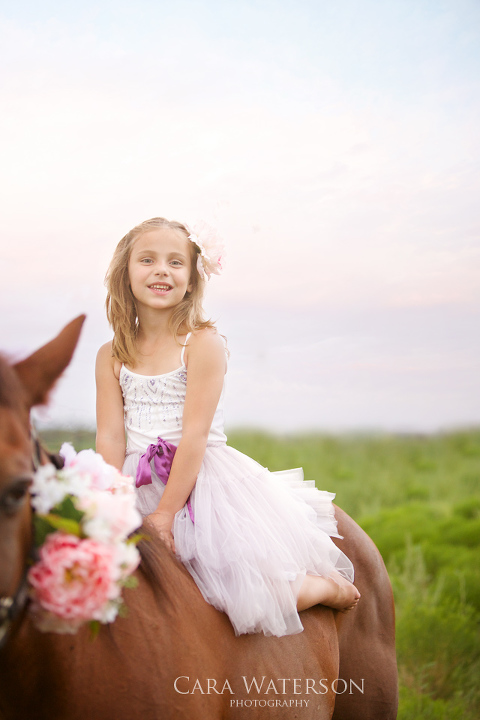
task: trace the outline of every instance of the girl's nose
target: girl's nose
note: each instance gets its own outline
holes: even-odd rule
[[[168,266],[164,263],[158,263],[155,269],[155,274],[161,275],[165,275],[168,274]]]

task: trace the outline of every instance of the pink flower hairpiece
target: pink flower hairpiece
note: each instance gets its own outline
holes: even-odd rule
[[[60,448],[65,460],[64,468],[58,470],[51,464],[40,467],[35,475],[32,487],[32,504],[34,511],[35,544],[38,550],[38,559],[28,572],[32,603],[31,612],[36,627],[43,632],[74,633],[84,624],[89,623],[93,632],[97,632],[101,623],[112,623],[123,608],[122,591],[124,587],[135,587],[136,579],[131,576],[141,560],[136,545],[141,536],[131,534],[141,525],[141,517],[135,506],[135,494],[133,478],[123,476],[91,449],[76,454],[72,446],[65,444]]]
[[[188,239],[198,246],[200,250],[197,261],[197,269],[202,279],[209,280],[212,274],[220,275],[222,271],[222,258],[224,251],[224,245],[216,230],[204,221],[197,222],[192,230],[187,226],[189,233]]]

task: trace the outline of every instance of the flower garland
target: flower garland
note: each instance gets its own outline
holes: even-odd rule
[[[189,233],[188,239],[196,245],[200,250],[197,261],[197,269],[202,279],[209,280],[212,274],[220,275],[222,271],[222,258],[224,251],[224,245],[216,230],[204,221],[200,221],[191,229],[187,226]]]
[[[84,624],[89,623],[92,631],[97,632],[101,623],[111,623],[124,608],[122,592],[124,587],[136,587],[136,578],[131,576],[141,560],[136,544],[141,535],[130,536],[141,525],[142,519],[135,507],[134,480],[121,474],[92,450],[83,450],[77,454],[70,444],[64,443],[60,452],[66,462],[60,471],[50,464],[40,467],[34,477],[32,488],[32,505],[34,509],[34,536],[39,558],[28,572],[32,604],[30,611],[37,628],[43,632],[74,633]]]

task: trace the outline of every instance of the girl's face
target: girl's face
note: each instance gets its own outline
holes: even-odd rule
[[[182,301],[187,291],[191,293],[192,287],[190,283],[191,269],[190,241],[178,231],[166,227],[146,231],[135,240],[130,256],[128,270],[131,289],[136,300],[139,313],[142,307],[161,310],[172,309]]]

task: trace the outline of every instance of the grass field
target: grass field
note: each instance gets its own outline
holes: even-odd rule
[[[362,526],[377,544],[387,565],[395,594],[397,618],[397,649],[400,683],[400,701],[399,720],[479,720],[480,710],[480,429],[428,436],[342,436],[310,435],[279,437],[257,432],[233,432],[228,443],[272,470],[303,466],[306,479],[315,479],[319,488],[337,492],[336,502]],[[93,435],[85,432],[43,432],[46,445],[56,451],[64,440],[72,442],[77,450],[94,445]]]

